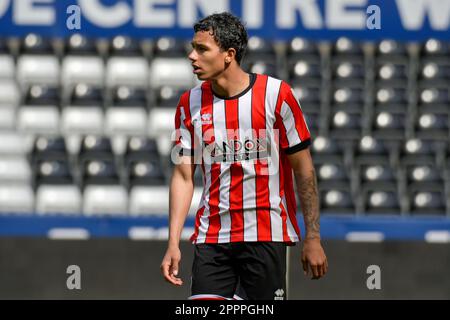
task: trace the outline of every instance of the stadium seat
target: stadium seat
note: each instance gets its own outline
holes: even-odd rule
[[[398,185],[384,182],[380,182],[369,185],[361,191],[361,201],[363,209],[362,210],[367,214],[387,214],[398,215],[402,213],[403,209],[399,194]]]
[[[168,107],[172,108],[176,107],[178,103],[181,96],[186,90],[185,88],[180,88],[172,86],[163,86],[154,90],[155,102],[155,107]]]
[[[408,194],[409,199],[410,213],[413,215],[445,215],[447,211],[446,206],[446,202],[447,196],[445,193],[443,184],[433,184],[435,185],[419,188],[410,188]]]
[[[69,88],[78,83],[84,83],[102,86],[104,82],[104,76],[105,70],[104,64],[101,58],[97,56],[80,56],[68,55],[63,58],[62,65],[61,80],[62,84],[65,88]]]
[[[141,135],[146,134],[147,130],[147,113],[145,109],[141,107],[111,107],[106,110],[105,117],[105,133],[110,136],[117,135]]]
[[[259,37],[255,36],[251,36],[248,41],[248,45],[246,54],[242,62],[243,69],[253,73],[266,74],[274,77],[278,77],[277,58],[276,52],[274,47],[271,42]]]
[[[333,65],[332,74],[334,80],[341,81],[360,83],[364,80],[365,76],[365,71],[363,62],[356,59],[354,60],[349,60],[333,61]]]
[[[0,130],[15,130],[16,116],[16,110],[13,108],[9,108],[1,107],[0,105]]]
[[[99,54],[99,49],[98,51],[97,43],[94,39],[86,37],[78,33],[76,33],[65,39],[64,47],[65,55],[81,55],[94,56]]]
[[[353,156],[356,167],[367,164],[388,164],[395,167],[398,163],[398,150],[400,142],[387,139],[377,139],[369,135],[367,135],[362,137],[355,149]]]
[[[155,139],[151,139],[147,137],[143,136],[133,136],[128,139],[126,147],[125,156],[124,154],[126,160],[134,160],[149,159],[158,158],[158,152],[157,143]]]
[[[169,208],[168,205],[169,201],[169,197],[168,187],[164,186],[134,186],[130,192],[130,215],[133,216],[158,215],[167,217]],[[195,216],[197,210],[202,197],[203,189],[197,186],[194,190],[192,201],[188,214],[191,216]]]
[[[379,61],[377,65],[376,73],[378,81],[379,80],[387,81],[392,80],[397,80],[406,81],[408,74],[407,75],[408,69],[406,62],[383,62]]]
[[[0,159],[3,157],[7,157],[17,155],[21,155],[19,156],[26,155],[32,147],[32,141],[25,136],[15,131],[0,131]]]
[[[152,158],[154,159],[143,160],[132,160],[128,159],[126,167],[128,182],[129,186],[132,187],[139,185],[149,186],[166,185],[165,176],[158,158]]]
[[[415,136],[422,139],[438,139],[443,141],[447,141],[449,136],[449,112],[447,111],[440,112],[431,110],[429,111],[422,111],[418,113],[416,117],[415,128]]]
[[[153,53],[156,58],[160,57],[183,58],[187,58],[187,44],[184,42],[179,40],[172,37],[161,37],[156,40],[154,47]]]
[[[28,215],[34,211],[35,199],[34,192],[29,184],[6,184],[0,183],[0,213],[28,214]]]
[[[421,48],[421,52],[424,57],[444,57],[450,53],[450,45],[446,42],[441,41],[437,39],[429,39],[425,42],[424,42]]]
[[[25,105],[52,105],[59,106],[60,104],[59,88],[57,86],[53,86],[38,84],[34,84],[27,88],[25,92]]]
[[[87,135],[82,139],[81,146],[79,152],[79,159],[80,163],[89,160],[98,160],[103,159],[113,163],[114,155],[111,142],[109,138],[102,136],[91,135]],[[96,170],[93,170],[98,174],[107,174],[111,171],[116,174],[115,167],[112,163],[112,168],[103,168],[109,170],[103,171],[99,166],[95,166]]]
[[[32,161],[47,160],[67,160],[67,153],[66,144],[64,138],[60,136],[40,136],[35,139],[31,153],[31,157]]]
[[[84,83],[78,83],[71,87],[69,100],[67,104],[75,106],[103,106],[103,91],[101,86]]]
[[[302,84],[302,82],[293,82],[292,87],[298,100],[300,104],[310,131],[312,136],[317,136],[319,132],[321,126],[322,118],[321,106],[322,102],[320,86],[309,83]]]
[[[75,135],[98,134],[103,134],[104,119],[103,111],[100,107],[96,106],[79,106],[81,107],[73,106],[67,106],[62,110],[61,121],[61,130],[64,135]]]
[[[338,139],[342,139],[359,140],[362,134],[362,112],[358,110],[345,110],[345,108],[338,107],[340,108],[335,108],[331,114],[330,121],[330,135]]]
[[[147,98],[147,94],[145,89],[128,86],[123,85],[111,89],[113,98],[112,102],[112,106],[127,107],[127,106],[136,107],[141,107],[146,108],[148,107]]]
[[[82,186],[86,187],[89,185],[113,185],[120,184],[120,181],[118,169],[114,160],[106,159],[99,159],[94,158],[90,159],[87,159],[83,161],[80,161],[80,167],[82,179]]]
[[[360,86],[345,86],[337,84],[334,89],[332,101],[333,101],[333,104],[338,105],[350,106],[350,105],[358,109],[362,110],[364,103],[364,88]]]
[[[427,81],[440,81],[444,82],[450,79],[450,64],[446,61],[434,60],[430,61],[424,60],[422,63],[420,71],[420,78]]]
[[[397,41],[390,39],[386,39],[379,42],[376,49],[376,55],[379,56],[390,57],[388,58],[396,57],[404,59],[407,59],[408,52],[407,51],[406,45],[398,41]]]
[[[111,87],[122,85],[127,85],[145,88],[148,86],[149,74],[149,67],[147,62],[144,57],[137,57],[133,56],[129,57],[121,57],[113,56],[108,59],[106,66],[106,86]]]
[[[21,106],[18,112],[17,127],[19,131],[24,133],[31,134],[58,134],[60,129],[60,115],[58,107],[49,105],[41,106],[32,106],[29,105],[25,106]]]
[[[0,79],[13,79],[15,75],[15,65],[14,61],[13,56],[3,53],[0,50]]]
[[[341,181],[348,181],[349,179],[346,172],[345,168],[341,162],[323,161],[323,163],[317,163],[316,166],[317,178],[319,183],[326,182],[333,182],[333,183]]]
[[[379,111],[383,110],[392,111],[392,110],[401,112],[406,113],[408,110],[408,98],[407,89],[404,87],[395,87],[381,83],[379,83],[376,90],[375,95],[375,104],[374,109]]]
[[[160,154],[167,155],[170,153],[172,135],[174,130],[174,125],[173,121],[175,114],[175,108],[153,108],[149,113],[149,119],[148,124],[149,132],[149,136],[158,140],[158,146]]]
[[[242,64],[242,68],[247,71],[251,73],[264,74],[277,78],[279,78],[280,77],[278,71],[277,65],[276,65],[275,61],[257,60],[256,59],[252,61],[245,60],[247,61]]]
[[[348,189],[342,187],[328,188],[326,189],[319,186],[320,194],[320,210],[321,214],[327,215],[334,214],[350,214],[348,215],[355,214],[355,206],[352,194]]]
[[[122,35],[116,35],[111,41],[109,48],[109,56],[121,56],[128,57],[135,56],[133,57],[142,56],[143,52],[141,47],[139,41],[135,39],[128,36]]]
[[[298,59],[297,58],[289,63],[288,68],[290,75],[290,81],[298,81],[307,79],[310,81],[315,78],[317,82],[320,79],[322,70],[321,71],[321,66],[320,61],[310,61],[302,58]]]
[[[343,158],[344,151],[342,145],[339,141],[334,140],[330,137],[326,136],[317,136],[313,139],[312,144],[310,149],[312,154],[313,154],[315,159],[320,162],[324,159],[332,159],[338,161]]]
[[[43,185],[70,185],[74,183],[72,172],[69,162],[62,159],[42,159],[34,161],[34,186],[37,187]]]
[[[36,211],[37,215],[50,215],[54,214],[73,215],[80,215],[82,211],[82,197],[80,191],[76,185],[47,185],[43,184],[38,187],[36,193]]]
[[[86,216],[125,216],[128,212],[128,195],[126,189],[121,185],[116,184],[114,185],[97,185],[94,184],[85,186],[83,193],[83,214]]]
[[[49,56],[41,55],[43,56],[29,55],[22,55],[18,57],[17,66],[17,79],[19,84],[23,87],[28,85],[37,83],[42,84],[56,85],[59,83],[60,69],[58,60],[56,56]]]
[[[446,85],[436,86],[429,85],[424,87],[420,91],[420,101],[419,108],[426,105],[430,105],[433,109],[437,109],[437,108],[446,110],[448,105],[450,102],[450,91]]]
[[[363,52],[362,45],[359,43],[355,41],[345,37],[341,37],[336,40],[336,41],[333,46],[332,51],[332,55],[335,56],[358,56],[362,57],[364,53]]]
[[[7,183],[31,183],[31,169],[27,159],[23,156],[9,156],[7,157],[0,157],[0,183],[4,184]]]
[[[158,88],[165,85],[186,88],[192,88],[195,84],[192,69],[190,62],[185,59],[187,58],[174,58],[158,57],[153,59],[150,66],[150,74],[149,72],[150,80],[150,86],[153,88]]]
[[[21,94],[19,89],[15,82],[10,80],[4,80],[0,79],[0,108],[14,108],[18,106],[21,100]]]
[[[297,57],[303,57],[309,55],[313,57],[318,57],[319,55],[319,50],[317,45],[316,42],[303,38],[299,37],[294,37],[294,38],[290,40],[287,49],[287,56],[288,58]]]
[[[412,138],[405,141],[401,149],[400,157],[400,161],[402,165],[416,164],[426,164],[433,165],[442,166],[439,160],[439,154],[443,153],[446,147],[447,142],[442,142],[425,139]]]
[[[406,135],[406,126],[407,114],[401,111],[392,109],[388,111],[384,111],[382,108],[378,108],[378,110],[374,113],[372,121],[372,133],[375,138],[389,139],[394,140],[403,140]],[[390,109],[388,107],[383,109]]]
[[[145,186],[139,185],[131,188],[130,193],[130,207],[129,211],[131,216],[146,215],[156,215],[167,216],[169,208],[169,190],[167,186]]]

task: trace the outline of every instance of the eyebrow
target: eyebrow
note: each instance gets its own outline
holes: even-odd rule
[[[197,43],[193,41],[191,41],[191,46],[193,47],[198,46],[206,48],[208,48],[208,46],[204,44],[200,43]]]

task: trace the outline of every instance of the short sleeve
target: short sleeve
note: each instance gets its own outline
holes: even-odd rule
[[[308,147],[311,142],[311,137],[309,129],[302,111],[301,106],[292,88],[287,83],[282,82],[280,94],[280,100],[277,105],[277,114],[280,124],[280,147],[288,154],[292,154]]]
[[[175,118],[175,132],[176,130],[175,144],[180,150],[180,154],[183,153],[183,155],[192,155],[193,151],[193,128],[190,120],[189,105],[189,92],[185,92],[181,97],[176,109]]]

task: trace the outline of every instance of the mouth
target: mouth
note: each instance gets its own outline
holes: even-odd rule
[[[202,69],[200,67],[193,65],[192,64],[193,69],[193,73],[197,73]]]

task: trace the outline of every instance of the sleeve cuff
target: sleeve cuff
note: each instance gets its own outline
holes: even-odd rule
[[[180,148],[179,152],[179,156],[194,156],[195,154],[195,150],[192,149]]]
[[[308,139],[303,141],[298,144],[291,147],[289,147],[285,149],[284,150],[286,154],[293,154],[297,152],[307,148],[311,143],[311,139],[309,137]]]

